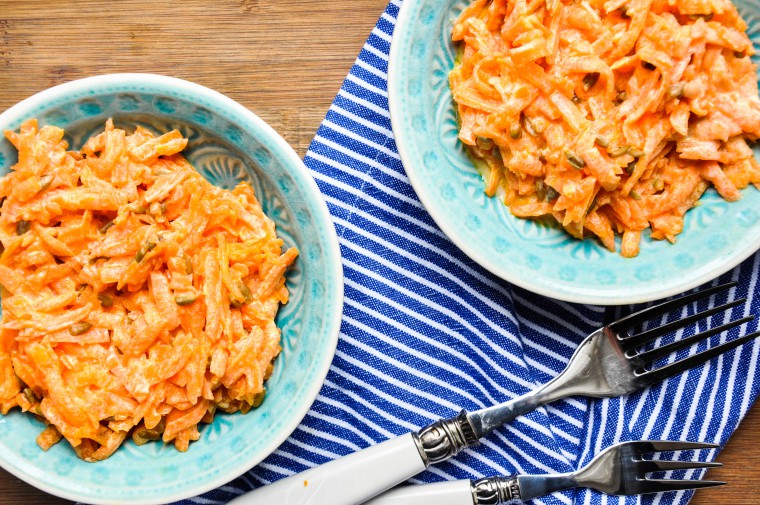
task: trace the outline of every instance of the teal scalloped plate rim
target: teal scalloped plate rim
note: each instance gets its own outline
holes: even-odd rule
[[[251,182],[266,213],[277,223],[278,233],[288,247],[297,246],[301,254],[287,277],[291,300],[279,310],[277,322],[282,331],[282,352],[267,383],[268,395],[261,407],[243,415],[218,414],[212,424],[202,426],[200,440],[192,443],[185,454],[161,443],[150,443],[139,447],[129,440],[106,461],[85,464],[64,441],[44,453],[36,446],[35,438],[44,426],[32,416],[15,411],[0,417],[0,466],[23,480],[54,495],[87,503],[132,504],[166,503],[194,496],[222,485],[239,476],[269,455],[295,430],[316,398],[332,361],[337,343],[343,304],[343,277],[337,236],[321,192],[296,153],[271,127],[249,110],[224,95],[188,81],[151,74],[108,74],[70,82],[36,94],[0,114],[0,130],[17,129],[23,120],[36,116],[41,123],[65,127],[71,147],[78,148],[89,135],[102,129],[106,118],[113,117],[116,125],[130,129],[138,124],[158,132],[177,127],[189,140],[185,155],[201,173],[216,185],[231,188],[243,179]],[[17,158],[13,147],[5,138],[0,143],[0,173],[6,173]]]
[[[727,271],[760,249],[760,192],[752,187],[745,189],[741,201],[728,204],[711,189],[702,198],[699,206],[687,213],[684,230],[673,244],[643,236],[640,254],[631,260],[610,252],[594,239],[577,241],[558,228],[513,217],[501,202],[484,194],[481,177],[467,157],[457,136],[455,113],[447,78],[453,65],[456,50],[449,37],[455,18],[469,2],[465,0],[404,0],[395,26],[390,53],[388,80],[389,107],[396,145],[410,181],[422,203],[445,234],[469,257],[494,274],[514,284],[543,295],[572,302],[608,305],[645,302],[680,293],[710,280]],[[760,4],[755,0],[741,0],[735,3],[749,26],[748,32],[756,50],[760,52]],[[755,156],[760,160],[760,151],[755,146]]]

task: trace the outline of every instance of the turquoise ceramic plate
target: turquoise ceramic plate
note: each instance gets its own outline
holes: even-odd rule
[[[454,64],[455,48],[450,41],[451,28],[457,16],[469,2],[465,0],[404,0],[394,32],[389,63],[388,92],[393,131],[401,158],[411,182],[421,201],[445,234],[471,258],[493,273],[515,284],[540,294],[569,301],[609,305],[648,301],[679,293],[708,281],[733,267],[760,248],[760,192],[752,188],[745,189],[742,201],[728,204],[711,190],[702,198],[701,205],[687,214],[684,232],[679,235],[675,245],[645,237],[641,245],[641,253],[632,260],[606,250],[595,240],[577,241],[559,229],[539,225],[531,221],[514,218],[500,201],[485,196],[481,178],[470,162],[457,138],[457,126],[447,76]],[[737,5],[750,26],[749,34],[758,50],[760,46],[760,3],[756,0],[738,0]]]
[[[342,275],[337,236],[317,186],[298,156],[278,134],[246,108],[208,88],[173,78],[140,74],[116,74],[83,79],[52,88],[23,101],[0,115],[0,130],[17,129],[24,119],[35,117],[42,123],[64,127],[71,146],[77,149],[88,136],[102,128],[106,119],[112,117],[117,126],[131,128],[139,124],[159,132],[177,128],[190,140],[185,155],[203,175],[216,185],[231,188],[243,179],[252,183],[266,213],[276,222],[278,232],[288,246],[296,246],[302,253],[287,278],[292,300],[278,314],[278,323],[282,330],[282,353],[267,384],[268,394],[262,406],[246,415],[218,415],[212,424],[203,426],[200,441],[192,443],[187,453],[178,453],[173,447],[154,442],[140,447],[128,441],[110,458],[97,464],[81,462],[66,443],[61,442],[45,453],[38,448],[34,439],[44,426],[32,417],[15,412],[0,418],[0,466],[29,483],[52,494],[89,503],[128,504],[166,503],[195,495],[227,483],[261,461],[281,444],[301,421],[317,395],[335,352],[342,308]],[[0,144],[0,168],[4,174],[16,160],[15,149],[4,139]]]

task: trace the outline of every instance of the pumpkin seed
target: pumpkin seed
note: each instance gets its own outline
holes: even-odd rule
[[[695,14],[689,15],[690,19],[695,20],[702,19],[706,22],[707,22],[711,21],[714,15],[714,13],[710,12],[712,13],[704,14]]]
[[[100,234],[106,234],[107,231],[115,224],[113,220],[111,220],[102,225],[98,230]]]
[[[674,98],[678,98],[683,96],[684,88],[684,83],[679,83],[669,86],[667,89],[667,93],[669,97]]]
[[[252,403],[251,406],[255,408],[260,406],[263,402],[265,398],[266,394],[266,389],[263,390],[263,391],[255,395]]]
[[[19,236],[23,235],[29,231],[31,227],[31,222],[27,220],[19,220],[16,224],[16,234]]]
[[[596,137],[595,140],[595,144],[600,147],[605,148],[609,147],[609,142],[606,138],[602,137]]]
[[[71,325],[69,328],[69,333],[75,336],[83,334],[90,330],[92,328],[92,324],[88,322],[84,321],[80,321]]]
[[[626,166],[625,170],[627,174],[632,175],[635,170],[638,160],[634,160]]]
[[[42,191],[46,189],[51,185],[53,179],[53,175],[47,174],[42,176],[41,176],[39,181],[40,185],[40,191]]]
[[[566,150],[565,155],[567,160],[570,165],[579,170],[583,168],[586,164],[584,160],[578,155],[574,152],[570,150]]]
[[[583,79],[583,85],[584,91],[588,91],[597,83],[600,76],[599,72],[594,72],[586,75]]]
[[[245,283],[241,281],[240,284],[241,293],[243,294],[245,303],[247,304],[253,301],[253,295],[250,289]]]
[[[147,239],[141,247],[136,254],[135,258],[135,262],[139,263],[144,259],[145,255],[153,249],[156,245],[155,243]]]
[[[608,150],[608,153],[612,158],[616,158],[625,155],[628,151],[628,147],[626,146],[620,146]]]
[[[491,139],[487,137],[477,136],[476,141],[477,147],[483,150],[490,150],[492,149],[494,144],[493,139]]]
[[[509,133],[511,138],[516,140],[517,139],[521,137],[522,133],[522,129],[519,123],[515,122],[510,125],[510,129]]]
[[[38,402],[39,402],[39,400],[32,390],[33,389],[26,387],[22,392],[22,393],[25,398],[30,404],[34,404]]]
[[[180,295],[175,295],[174,299],[176,304],[182,306],[188,305],[193,303],[198,299],[198,295],[193,294],[178,294]]]
[[[545,199],[546,201],[550,201],[554,200],[559,197],[559,192],[555,190],[552,186],[547,185],[546,190],[546,195]]]
[[[103,293],[98,293],[97,298],[101,304],[102,307],[107,308],[112,307],[114,302],[113,298],[107,294]]]

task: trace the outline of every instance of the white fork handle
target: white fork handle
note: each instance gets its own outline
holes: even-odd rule
[[[358,505],[424,470],[425,465],[411,433],[383,442],[262,487],[232,500],[229,505]]]
[[[402,486],[390,490],[365,503],[365,505],[472,505],[474,504],[470,480],[456,480],[430,484]]]

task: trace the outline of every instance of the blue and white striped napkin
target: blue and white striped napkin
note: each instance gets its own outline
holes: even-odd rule
[[[325,197],[339,235],[345,275],[345,306],[337,352],[323,388],[302,424],[274,454],[242,477],[221,488],[183,503],[223,504],[240,493],[456,414],[463,408],[473,410],[516,397],[552,379],[564,367],[580,340],[601,325],[635,309],[576,305],[543,298],[509,284],[476,265],[443,235],[416,197],[397,153],[390,122],[386,87],[389,47],[401,0],[392,0],[376,25],[344,83],[304,159]],[[683,439],[724,443],[755,400],[760,384],[759,343],[752,342],[699,368],[637,394],[613,400],[567,399],[520,418],[486,439],[483,444],[413,478],[413,483],[527,472],[532,473],[567,472],[584,464],[602,449],[618,441],[641,439]],[[575,490],[533,501],[542,504],[686,504],[691,497],[690,491],[621,499],[585,490]],[[760,258],[757,254],[720,279],[740,281],[729,297],[747,296],[750,301],[732,316],[760,312],[757,282]],[[688,313],[706,308],[708,301],[688,308]],[[710,327],[722,323],[724,315],[709,320]],[[708,304],[724,302],[724,294]]]

